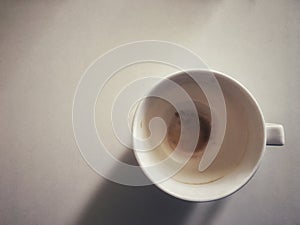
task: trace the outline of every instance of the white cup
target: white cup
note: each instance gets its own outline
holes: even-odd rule
[[[249,181],[257,169],[263,155],[266,145],[284,145],[284,134],[282,125],[265,123],[260,107],[249,91],[233,78],[216,71],[196,70],[195,71],[181,72],[172,75],[160,82],[149,92],[149,96],[172,97],[181,108],[185,116],[189,114],[185,110],[185,104],[182,98],[182,93],[168,84],[167,80],[174,82],[186,92],[195,105],[200,121],[200,133],[194,134],[190,127],[183,129],[179,120],[185,120],[184,116],[178,117],[178,112],[169,102],[158,98],[150,97],[140,103],[136,109],[132,124],[134,153],[139,164],[150,180],[162,190],[178,198],[190,201],[213,201],[227,196],[238,190]],[[218,105],[214,106],[210,105],[206,94],[190,76],[210,76],[216,78],[221,88],[224,97],[226,109],[226,125],[222,141],[211,129],[212,117],[217,125],[224,121],[211,115],[218,115]],[[208,144],[209,140],[213,143],[221,142],[220,149],[216,157],[207,169],[201,172],[199,170],[199,164],[205,151],[210,151]],[[190,137],[198,139],[192,144],[194,153],[181,151],[184,147],[177,151],[176,145],[180,145],[179,132],[181,131],[185,134],[183,143],[191,144]],[[143,146],[138,138],[149,138],[151,129],[151,139]],[[155,116],[164,120],[164,126],[152,120]],[[149,150],[149,144],[152,140],[154,148]],[[149,151],[140,151],[145,147]],[[206,85],[205,81],[201,86]]]

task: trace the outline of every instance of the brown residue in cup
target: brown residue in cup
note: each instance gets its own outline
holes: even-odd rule
[[[202,115],[198,114],[199,121],[200,125],[200,130],[197,145],[194,151],[193,156],[194,157],[198,156],[202,154],[206,146],[210,136],[211,126],[210,121],[207,117],[206,115]],[[181,120],[178,112],[176,111],[173,115],[169,126],[168,127],[167,139],[171,148],[174,150],[177,146],[180,138],[181,132]],[[181,148],[182,152],[186,152],[186,150]],[[187,116],[185,116],[184,120],[188,120]],[[183,114],[184,116],[184,113],[180,114],[182,115]],[[195,131],[190,131],[193,132]]]

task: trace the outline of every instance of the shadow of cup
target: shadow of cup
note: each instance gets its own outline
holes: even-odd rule
[[[162,224],[204,224],[209,225],[228,199],[223,199],[216,201],[203,203],[199,203],[184,201],[171,196],[158,189],[155,185],[141,186],[137,187],[133,186],[127,186],[115,183],[108,180],[105,180],[81,214],[74,225],[110,225],[119,224],[130,225],[141,224],[145,225]],[[132,152],[128,150],[121,161],[136,165],[138,165]],[[112,174],[120,172],[117,166],[112,172]]]

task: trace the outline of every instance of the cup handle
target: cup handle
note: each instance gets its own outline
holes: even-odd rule
[[[273,123],[266,123],[266,129],[267,143],[265,144],[272,146],[280,146],[284,145],[285,142],[284,129],[282,125]]]

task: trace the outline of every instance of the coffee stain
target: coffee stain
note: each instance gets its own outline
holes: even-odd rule
[[[175,180],[178,182],[190,185],[202,185],[211,183],[221,179],[222,178],[226,176],[224,175],[222,176],[217,178],[206,182],[200,182],[202,183],[196,182],[188,182],[177,179],[176,178],[176,177],[171,178]]]
[[[186,123],[191,123],[193,122],[191,118],[189,113],[185,112],[180,112],[180,114],[176,111],[173,115],[170,125],[168,126],[167,137],[168,142],[170,146],[174,151],[178,145],[180,138],[185,138],[187,142],[189,137],[188,135],[184,135],[184,137],[181,137],[181,121],[183,121]],[[193,151],[194,151],[192,157],[196,157],[203,154],[203,152],[208,142],[210,135],[211,129],[211,125],[210,121],[205,117],[208,117],[204,115],[200,115],[198,112],[198,117],[200,125],[200,128],[198,140],[196,147]],[[187,152],[187,150],[185,149],[181,149],[182,152]],[[192,129],[190,132],[194,132]]]

